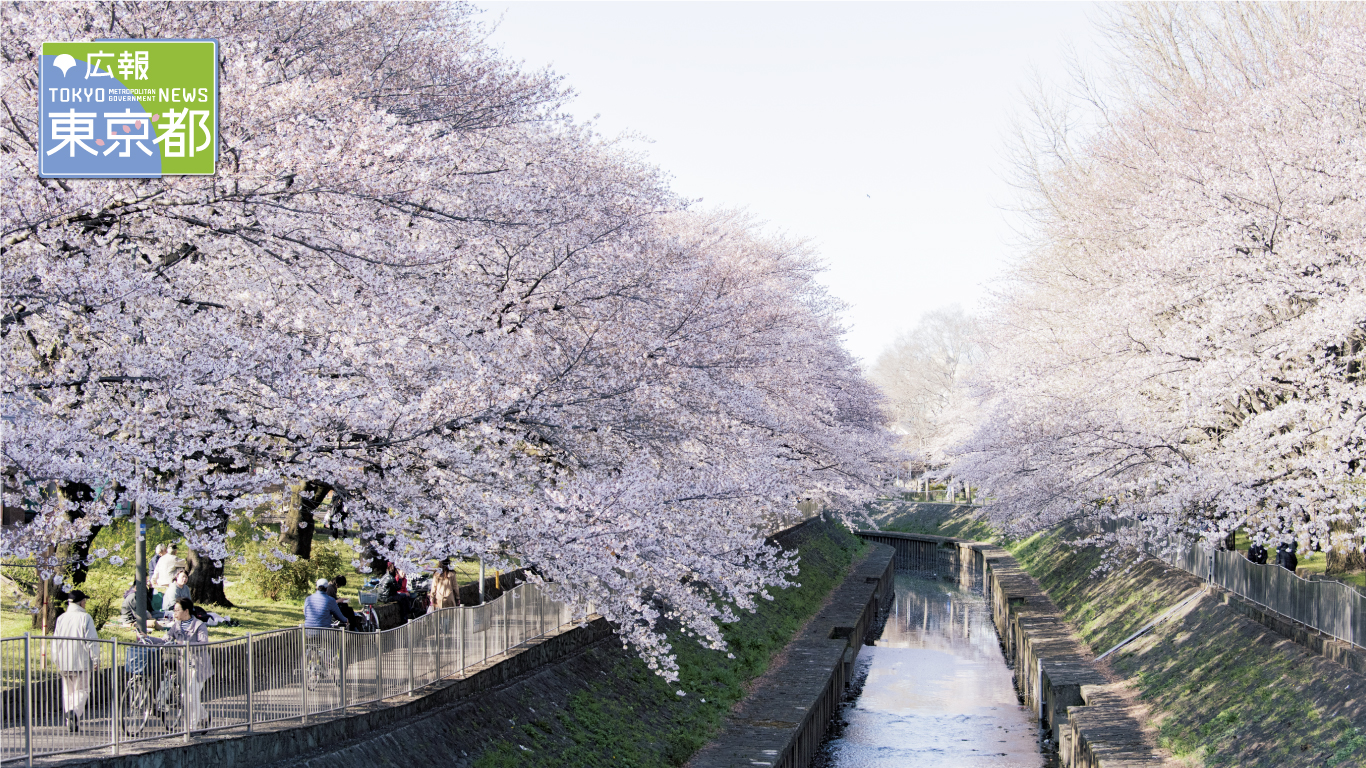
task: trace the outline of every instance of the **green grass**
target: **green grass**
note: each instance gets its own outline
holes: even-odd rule
[[[1366,741],[1357,724],[1341,714],[1352,692],[1344,691],[1355,677],[1345,670],[1208,604],[1185,618],[1169,621],[1113,656],[1114,669],[1132,680],[1155,717],[1160,745],[1193,765],[1264,767],[1366,765]],[[1038,535],[1007,546],[1024,568],[1040,582],[1080,636],[1097,653],[1105,651],[1194,590],[1193,581],[1150,560],[1143,563],[1123,563],[1103,574],[1094,572],[1101,559],[1098,551],[1072,549],[1056,534]]]
[[[883,499],[870,507],[869,512],[882,531],[928,534],[984,542],[997,542],[1000,538],[987,522],[979,516],[977,508],[960,504],[952,505],[939,502],[933,503],[917,502],[910,498],[913,494],[903,494],[901,499]]]
[[[207,609],[230,616],[241,624],[235,627],[220,626],[209,628],[210,639],[223,639],[301,624],[302,618],[302,600],[284,599],[273,601],[261,596],[243,577],[242,568],[230,559],[225,564],[225,593],[235,607],[225,609],[206,604]],[[91,552],[103,548],[123,556],[128,562],[116,567],[106,559],[91,566],[86,583],[80,587],[90,596],[89,609],[106,600],[111,602],[114,615],[99,631],[101,638],[132,641],[136,638],[132,629],[123,627],[116,618],[123,594],[134,578],[134,533],[131,521],[124,519],[100,531],[92,545]],[[6,589],[0,609],[0,637],[16,637],[28,632],[36,634],[41,630],[31,627],[32,613],[15,609],[17,598],[32,598]],[[175,532],[165,524],[153,521],[148,525],[147,544],[149,562],[158,543],[176,541]],[[319,535],[313,542],[314,547],[330,547],[337,551],[343,563],[349,564],[356,555],[344,543]],[[349,583],[342,593],[354,598],[369,575],[345,565],[343,572]],[[467,584],[478,579],[478,562],[472,561],[451,564],[461,584]],[[263,537],[278,537],[278,526],[260,526],[256,532]],[[32,569],[6,567],[5,574],[32,577]]]
[[[863,553],[866,545],[843,529],[831,524],[827,535],[808,540],[801,548],[800,588],[770,591],[775,600],[759,602],[758,610],[723,628],[731,653],[706,650],[677,631],[668,633],[679,663],[679,683],[668,684],[634,655],[621,656],[607,674],[571,695],[567,705],[552,718],[516,726],[509,737],[491,743],[475,763],[476,768],[557,768],[561,766],[630,766],[634,768],[662,768],[681,765],[713,735],[732,706],[746,694],[745,684],[766,671],[772,656],[787,645],[798,628],[820,607],[829,591],[842,581],[851,563]],[[682,689],[687,695],[680,698],[675,691]]]

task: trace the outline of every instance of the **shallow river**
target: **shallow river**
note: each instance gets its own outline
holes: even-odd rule
[[[897,574],[895,605],[876,646],[861,649],[855,683],[867,676],[856,700],[844,706],[844,729],[826,743],[818,763],[833,768],[1038,768],[1045,763],[1038,747],[1035,721],[1018,701],[991,619],[989,608],[981,596],[945,582]]]

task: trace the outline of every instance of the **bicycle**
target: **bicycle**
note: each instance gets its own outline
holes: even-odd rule
[[[307,644],[305,651],[305,683],[309,691],[315,691],[321,686],[335,686],[334,676],[338,666],[335,654],[331,649],[322,647],[316,640]]]
[[[179,730],[183,713],[184,698],[180,678],[179,666],[174,658],[163,659],[161,648],[140,644],[129,649],[127,667],[130,674],[122,694],[123,732],[130,737],[135,737],[142,733],[154,717],[159,718],[164,728],[170,731]],[[154,672],[160,666],[161,676],[154,680]]]

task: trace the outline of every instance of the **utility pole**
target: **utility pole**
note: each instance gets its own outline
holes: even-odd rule
[[[479,604],[481,605],[485,603],[485,564],[482,555],[479,559],[479,587],[478,591],[479,597]]]
[[[144,634],[147,630],[147,625],[149,597],[147,593],[146,523],[143,518],[144,505],[140,497],[131,502],[134,509],[134,521],[136,528],[136,540],[135,551],[136,563],[135,570],[137,582],[136,586],[137,604],[136,610],[138,631]]]

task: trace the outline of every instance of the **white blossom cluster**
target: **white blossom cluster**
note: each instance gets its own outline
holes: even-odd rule
[[[495,566],[522,565],[556,597],[593,603],[662,675],[675,679],[676,667],[658,620],[671,617],[708,647],[724,647],[718,627],[793,574],[794,560],[761,541],[807,498],[846,512],[868,497],[892,449],[875,393],[840,344],[839,307],[814,280],[820,266],[807,247],[763,238],[743,215],[689,212],[652,168],[557,114],[568,91],[549,73],[523,73],[484,46],[468,6],[433,4],[127,4],[6,6],[0,80],[3,235],[4,503],[39,511],[31,523],[2,531],[0,556],[30,556],[109,519],[116,493],[104,493],[75,517],[49,488],[54,481],[116,488],[162,514],[204,558],[226,559],[229,518],[248,514],[274,489],[309,480],[330,486],[356,539],[411,570],[444,556],[482,557]],[[222,151],[217,175],[141,181],[39,180],[36,147],[39,44],[80,37],[217,38],[221,43]]]
[[[1095,537],[1106,544],[1165,543],[1171,536],[1213,544],[1240,526],[1264,542],[1360,552],[1363,545],[1363,461],[1366,444],[1366,397],[1361,368],[1366,349],[1366,141],[1366,25],[1358,8],[1339,6],[1145,6],[1130,6],[1116,14],[1123,79],[1091,93],[1094,130],[1081,139],[1066,133],[1080,122],[1044,108],[1045,141],[1032,144],[1038,244],[1005,286],[985,337],[990,353],[974,386],[979,410],[971,432],[957,446],[953,473],[986,487],[995,519],[1022,534],[1065,521],[1120,519],[1119,532]]]

